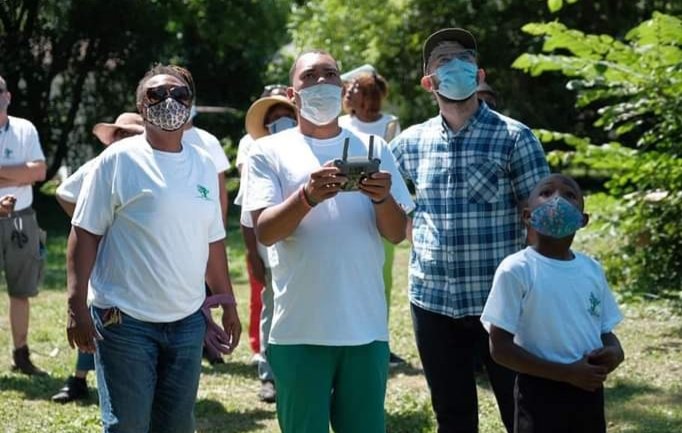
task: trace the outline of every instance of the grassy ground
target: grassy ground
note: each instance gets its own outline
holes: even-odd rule
[[[0,295],[0,352],[0,433],[100,432],[94,377],[88,378],[93,397],[85,403],[62,405],[52,404],[49,399],[72,371],[76,354],[67,345],[64,332],[65,318],[64,261],[65,231],[66,225],[55,208],[48,206],[41,214],[41,224],[50,226],[49,261],[45,283],[39,297],[32,304],[30,343],[35,363],[50,372],[49,377],[31,378],[8,371],[11,362],[9,326],[7,319],[7,296]],[[610,433],[630,432],[665,433],[682,431],[682,316],[677,307],[659,302],[623,306],[627,318],[618,331],[626,351],[627,360],[607,381],[607,416]],[[278,431],[274,406],[259,402],[256,395],[259,386],[255,368],[249,365],[250,354],[245,333],[241,345],[225,365],[216,367],[204,364],[196,410],[199,433],[261,433]],[[405,243],[396,250],[395,279],[390,324],[393,350],[407,359],[410,365],[390,371],[386,408],[389,433],[408,433],[435,432],[435,427],[427,390],[414,343],[406,295],[406,272],[409,248]],[[240,301],[240,312],[243,323],[247,319],[248,291],[243,264],[244,259],[238,232],[232,226],[228,239],[233,281]],[[487,381],[481,379],[479,383],[481,432],[488,433],[503,431]],[[0,291],[6,290],[3,282]]]

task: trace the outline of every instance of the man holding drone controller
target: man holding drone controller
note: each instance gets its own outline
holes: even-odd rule
[[[244,208],[252,212],[257,237],[262,244],[274,246],[279,262],[272,270],[274,298],[274,314],[267,355],[275,376],[279,425],[283,433],[311,433],[328,432],[330,422],[335,433],[385,433],[384,404],[389,356],[386,311],[382,272],[384,256],[381,236],[396,244],[404,239],[408,213],[414,205],[387,146],[381,138],[375,136],[370,154],[370,136],[356,134],[338,126],[338,117],[341,111],[342,85],[336,60],[327,52],[315,50],[302,53],[292,66],[288,96],[296,101],[298,127],[257,140],[248,161],[248,193],[244,200]],[[372,166],[379,163],[379,171]]]

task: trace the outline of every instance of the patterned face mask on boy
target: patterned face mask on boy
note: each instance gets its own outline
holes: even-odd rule
[[[580,210],[567,200],[559,196],[555,197],[541,204],[531,212],[530,223],[531,227],[541,234],[558,239],[564,238],[574,234],[579,229],[583,227],[584,221],[584,217]]]

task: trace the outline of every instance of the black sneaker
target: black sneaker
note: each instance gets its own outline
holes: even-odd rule
[[[76,400],[84,400],[89,398],[89,392],[85,378],[78,378],[74,376],[70,376],[67,380],[64,386],[60,389],[58,393],[52,396],[51,399],[54,402],[64,404]]]
[[[12,370],[20,372],[27,375],[34,375],[43,376],[48,374],[42,370],[34,365],[30,359],[30,354],[28,346],[24,346],[19,348],[18,348],[13,351],[13,361]]]
[[[406,364],[406,362],[404,359],[392,352],[390,352],[389,362],[389,366],[392,367],[398,367],[398,366]]]
[[[275,386],[273,381],[264,381],[261,383],[261,387],[258,393],[259,400],[268,403],[274,403],[276,400],[276,391]]]

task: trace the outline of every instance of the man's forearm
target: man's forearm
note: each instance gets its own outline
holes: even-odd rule
[[[74,311],[81,308],[86,307],[87,299],[88,284],[93,267],[95,263],[98,245],[102,237],[86,231],[77,227],[72,227],[67,244],[67,276],[68,298],[69,310]]]
[[[230,279],[229,278],[229,267],[224,242],[221,240],[209,244],[209,254],[205,277],[207,285],[213,294],[227,294],[234,296]]]
[[[223,225],[226,226],[227,222],[227,218],[228,206],[229,203],[227,190],[225,184],[225,172],[218,173],[219,191],[221,212],[221,216],[223,221]]]
[[[281,203],[262,210],[252,212],[252,218],[254,222],[254,228],[259,242],[267,246],[271,246],[278,241],[284,239],[293,233],[298,227],[305,215],[312,210],[303,200],[300,193],[294,193]]]
[[[29,162],[17,165],[4,165],[0,166],[0,181],[8,182],[12,185],[25,185],[44,180],[46,175],[46,164],[42,161],[38,161],[36,162]]]
[[[399,243],[406,238],[407,218],[405,213],[390,194],[385,201],[379,204],[374,204],[376,216],[377,227],[382,236],[389,241],[395,244]]]

